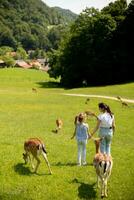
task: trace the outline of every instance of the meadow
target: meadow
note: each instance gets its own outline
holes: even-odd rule
[[[85,104],[86,97],[68,96],[63,95],[63,93],[92,94],[115,96],[119,95],[125,98],[134,99],[134,83],[123,84],[103,87],[92,87],[72,89],[68,89],[60,88],[55,80],[49,77],[47,73],[41,71],[12,68],[13,69],[0,69],[0,157],[0,200],[76,200],[85,200],[100,199],[100,193],[96,186],[96,175],[92,163],[95,152],[95,147],[93,141],[89,140],[87,146],[87,166],[78,167],[76,164],[77,152],[77,148],[75,139],[71,140],[74,130],[74,119],[75,115],[82,111],[89,110],[99,113],[97,105],[100,101],[108,104],[115,115],[116,121],[116,130],[112,144],[112,154],[114,163],[112,173],[108,183],[108,200],[133,200],[134,182],[134,122],[133,118],[134,114],[134,104],[129,103],[129,107],[122,107],[121,102],[99,98],[90,98],[89,104]],[[48,158],[52,168],[53,174],[49,176],[49,171],[43,158],[37,174],[32,173],[31,166],[24,164],[22,157],[24,141],[31,137],[39,137],[45,142],[48,153]],[[52,132],[56,125],[55,121],[59,116],[64,122],[63,128],[57,135]],[[87,121],[91,131],[95,126],[96,120],[90,117]],[[32,91],[32,88],[37,88],[37,93]]]

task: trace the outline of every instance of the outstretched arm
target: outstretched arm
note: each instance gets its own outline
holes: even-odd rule
[[[98,121],[98,116],[94,113],[92,113],[92,117],[93,115]]]
[[[85,111],[85,114],[88,116],[92,116],[96,118],[97,119],[98,119],[97,115],[93,112],[89,111]]]
[[[91,135],[89,131],[89,126],[87,126],[87,131],[88,139],[92,138],[91,137]]]

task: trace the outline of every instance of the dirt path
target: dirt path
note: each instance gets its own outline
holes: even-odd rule
[[[114,100],[119,101],[116,97],[107,96],[99,95],[92,95],[78,94],[64,93],[62,93],[62,95],[73,96],[86,97],[91,97],[92,98],[93,97],[98,98],[102,98]],[[134,103],[134,100],[132,99],[121,98],[122,100],[122,101],[130,103]]]

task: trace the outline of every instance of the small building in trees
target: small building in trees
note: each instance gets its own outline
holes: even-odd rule
[[[6,66],[5,62],[4,61],[0,59],[0,68],[2,68]]]
[[[40,69],[41,65],[39,61],[35,60],[33,60],[28,63],[33,67],[37,69]]]
[[[18,67],[24,68],[27,69],[32,68],[32,65],[31,65],[26,62],[22,60],[16,60],[16,62],[15,66]]]

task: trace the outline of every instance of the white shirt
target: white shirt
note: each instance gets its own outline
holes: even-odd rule
[[[98,117],[98,118],[100,121],[100,127],[108,128],[112,127],[112,124],[114,120],[114,116],[113,114],[111,118],[111,115],[108,113],[107,112],[100,114]]]

